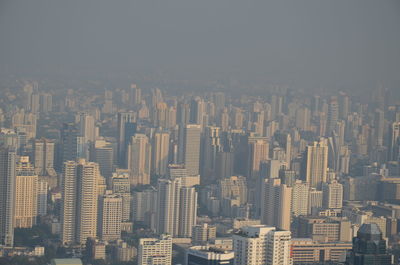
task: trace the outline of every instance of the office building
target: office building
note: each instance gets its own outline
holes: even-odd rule
[[[310,238],[291,238],[291,253],[293,260],[293,264],[316,264],[325,262],[329,262],[336,263],[345,261],[347,252],[351,250],[352,246],[351,242],[322,242],[313,240]]]
[[[348,219],[344,218],[324,217],[320,216],[316,217],[310,216],[299,216],[297,224],[297,237],[302,238],[312,238],[316,240],[328,242],[347,242],[351,241],[351,223]]]
[[[393,264],[393,257],[388,253],[386,241],[382,238],[382,233],[379,228],[376,224],[363,224],[360,228],[357,233],[357,237],[353,238],[353,247],[347,260],[345,264],[354,265],[362,265],[373,264],[388,265]]]

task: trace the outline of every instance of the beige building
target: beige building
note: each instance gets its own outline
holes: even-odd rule
[[[319,262],[344,262],[345,260],[347,251],[352,249],[352,242],[321,242],[315,241],[309,238],[292,238],[291,243],[291,253],[293,260],[293,264],[311,264]]]
[[[130,170],[131,178],[131,185],[143,185],[150,184],[150,176],[151,154],[151,145],[147,136],[143,134],[136,134],[132,136],[130,145],[128,147],[128,169]]]
[[[325,183],[322,185],[323,197],[323,207],[326,209],[341,209],[343,205],[343,185],[339,183],[335,180],[334,180],[329,183]]]
[[[105,196],[100,197],[99,204],[98,229],[98,233],[101,239],[105,241],[114,240],[120,239],[121,235],[122,210],[122,197],[118,195],[113,195],[110,191],[109,194],[103,195]]]
[[[327,178],[328,162],[328,147],[326,139],[322,138],[319,142],[315,142],[311,145],[307,146],[306,157],[306,161],[305,180],[309,183],[311,187],[320,187],[322,183],[326,182]]]
[[[167,132],[160,131],[155,133],[153,138],[152,145],[152,157],[151,161],[152,163],[151,170],[152,174],[160,176],[164,176],[167,175],[168,171],[167,172],[168,166],[169,144],[170,134]]]
[[[138,265],[171,265],[172,259],[172,238],[167,235],[162,235],[158,238],[143,238],[139,239],[138,258]]]
[[[78,162],[68,161],[64,163],[62,190],[62,203],[61,220],[62,224],[61,237],[64,244],[78,243],[83,244],[85,243],[87,238],[94,238],[97,236],[98,194],[98,181],[100,177],[99,167],[97,163],[92,162],[88,162],[84,159],[80,159]]]
[[[16,228],[30,228],[36,224],[37,215],[38,177],[35,172],[34,168],[30,162],[28,156],[21,156],[16,164],[15,194],[15,213],[14,224]]]
[[[274,227],[260,225],[256,226],[243,227],[240,231],[233,235],[233,249],[235,254],[234,265],[288,265],[292,264],[292,260],[290,256],[290,249],[291,233],[290,231],[278,230]]]

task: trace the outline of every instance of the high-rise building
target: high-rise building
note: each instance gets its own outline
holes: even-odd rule
[[[143,238],[139,239],[138,258],[138,265],[171,265],[172,261],[172,238],[168,235],[162,235],[158,238]]]
[[[186,254],[186,264],[189,265],[234,265],[234,252],[230,251],[222,250],[205,246],[194,246],[187,249]]]
[[[312,213],[314,209],[315,210],[319,210],[318,209],[322,208],[323,194],[323,192],[315,188],[311,188],[309,192],[308,211],[308,213]]]
[[[323,197],[323,207],[327,209],[341,209],[343,205],[343,185],[339,183],[335,180],[334,180],[329,183],[325,183],[322,185]]]
[[[197,97],[193,99],[190,104],[190,118],[189,122],[193,124],[198,124],[203,125],[203,120],[205,113],[205,104],[203,100],[199,97]]]
[[[303,176],[304,180],[310,184],[310,187],[316,187],[320,188],[322,184],[327,181],[328,159],[328,147],[327,143],[325,139],[321,139],[319,142],[315,142],[311,145],[307,146],[305,157],[306,160],[304,164],[305,168],[303,171]]]
[[[77,227],[76,238],[77,242],[82,244],[85,243],[88,237],[96,237],[97,233],[97,227],[98,193],[97,187],[99,178],[100,178],[99,165],[93,162],[88,162],[82,159],[78,162],[77,169],[77,217],[76,221]]]
[[[46,139],[38,139],[40,140],[35,140],[34,145],[34,163],[35,171],[38,175],[42,176],[46,175],[50,173],[51,175],[54,171],[54,142],[51,141]]]
[[[62,228],[61,232],[62,242],[65,244],[79,243],[84,244],[89,237],[96,237],[97,233],[98,186],[98,182],[100,178],[99,167],[97,163],[89,162],[81,158],[78,162],[68,161],[64,163],[62,187],[62,210],[61,214]]]
[[[335,129],[336,124],[339,118],[339,106],[337,98],[337,97],[332,96],[329,103],[328,115],[327,122],[327,127],[326,136],[329,136],[331,132]]]
[[[183,153],[182,158],[189,175],[199,175],[200,157],[200,142],[201,126],[198,124],[187,124],[183,130],[183,134],[180,135],[180,137],[183,137],[181,152]]]
[[[112,182],[112,192],[117,195],[119,195],[122,199],[122,221],[125,222],[130,220],[131,206],[131,197],[132,199],[131,193],[129,175],[128,173],[124,174],[113,173]]]
[[[166,233],[176,237],[191,237],[192,233],[192,227],[196,224],[197,208],[197,193],[193,187],[186,187],[182,185],[182,178],[175,178],[173,179],[159,179],[158,188],[156,210],[156,230],[158,234],[162,234]]]
[[[79,131],[75,125],[76,124],[70,123],[64,123],[61,132],[61,140],[60,144],[61,160],[60,159],[61,164],[60,167],[62,167],[64,162],[69,161],[75,161],[78,157],[78,139]]]
[[[15,213],[14,226],[17,228],[30,228],[36,224],[37,215],[38,177],[34,172],[34,168],[30,162],[28,156],[21,156],[16,164],[15,189]]]
[[[233,235],[233,249],[235,254],[234,263],[236,265],[288,265],[292,264],[292,260],[290,256],[290,250],[291,232],[289,231],[279,230],[274,227],[258,225],[241,228],[237,233]]]
[[[260,171],[260,165],[261,161],[268,160],[269,158],[269,143],[266,137],[250,136],[248,138],[248,163],[247,176],[250,178],[254,179],[259,177]]]
[[[100,172],[102,176],[106,178],[108,184],[109,183],[110,183],[111,176],[112,176],[114,160],[114,150],[112,144],[103,139],[97,139],[94,143],[93,161],[99,164]]]
[[[7,246],[13,246],[14,238],[14,225],[15,195],[15,174],[16,156],[15,149],[11,147],[0,147],[0,244]]]
[[[263,184],[261,196],[261,222],[266,225],[275,226],[281,229],[290,230],[291,218],[291,204],[292,188],[286,185],[281,183],[280,179],[267,179]]]
[[[62,193],[61,226],[61,241],[65,244],[70,244],[75,242],[75,237],[76,207],[77,200],[76,196],[77,182],[77,166],[76,162],[72,161],[64,161],[62,184]]]
[[[159,234],[169,234],[173,236],[178,235],[179,219],[179,205],[181,182],[181,178],[176,178],[172,180],[164,179],[159,179],[158,184],[157,200],[156,209],[156,232]]]
[[[84,138],[84,142],[86,143],[90,142],[94,142],[96,138],[96,131],[95,120],[93,116],[87,113],[81,112],[83,113],[79,113],[76,117],[76,123],[78,124],[79,130],[79,135]]]
[[[382,238],[382,233],[379,228],[375,223],[370,224],[363,224],[360,228],[357,233],[357,237],[353,238],[353,247],[347,260],[345,264],[354,265],[362,265],[373,264],[388,265],[393,264],[393,256],[388,253],[387,250],[386,241]]]
[[[309,213],[309,209],[308,205],[309,199],[309,184],[301,181],[302,180],[298,180],[293,184],[292,189],[291,209],[293,216],[306,215]]]
[[[203,146],[202,157],[202,176],[204,176],[208,179],[213,176],[215,177],[217,169],[217,157],[222,148],[220,141],[220,128],[213,126],[207,126],[205,129],[205,133],[202,146]]]
[[[125,159],[128,144],[131,138],[136,132],[136,123],[135,125],[136,117],[136,113],[132,112],[119,112],[118,115],[118,161],[120,166],[125,166],[126,169],[126,157]]]
[[[389,149],[388,160],[391,161],[399,161],[400,159],[400,122],[395,122],[391,124],[389,131]]]
[[[47,205],[48,187],[48,182],[43,180],[40,180],[40,178],[38,182],[37,201],[37,212],[38,216],[43,216],[47,215]]]
[[[179,222],[178,235],[181,237],[192,237],[192,229],[195,224],[196,226],[197,210],[197,193],[194,187],[182,187],[180,190],[179,213]]]
[[[147,136],[143,134],[136,134],[131,138],[131,142],[128,147],[128,157],[127,155],[128,163],[128,168],[131,174],[131,185],[143,185],[150,184],[150,176],[151,154],[151,145]]]
[[[157,195],[157,191],[152,187],[151,187],[141,191],[134,191],[132,194],[132,221],[143,222],[147,224],[152,227],[157,226],[153,222],[154,216],[156,212],[155,210],[157,201],[156,199]]]
[[[101,196],[99,202],[98,228],[98,233],[101,239],[105,241],[112,240],[117,240],[121,238],[121,234],[122,212],[123,211],[122,204],[122,197],[118,195],[110,193],[105,195]]]
[[[152,157],[151,161],[152,163],[151,170],[152,174],[160,176],[166,176],[167,174],[168,165],[169,145],[170,136],[168,132],[159,131],[154,134],[152,144]]]

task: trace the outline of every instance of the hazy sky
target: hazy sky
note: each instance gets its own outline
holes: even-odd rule
[[[232,76],[245,80],[256,79],[326,86],[361,86],[381,82],[398,86],[400,78],[400,0],[230,0],[0,0],[0,65],[11,72],[63,71],[68,72],[99,72],[103,73],[145,71],[164,71],[181,77],[207,80],[220,77]]]

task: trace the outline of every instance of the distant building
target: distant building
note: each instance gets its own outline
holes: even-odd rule
[[[51,265],[83,265],[82,261],[79,259],[72,258],[70,259],[54,259],[51,261]]]
[[[186,265],[233,265],[234,255],[234,251],[226,251],[213,248],[210,248],[206,246],[193,246],[188,249],[186,253]]]

